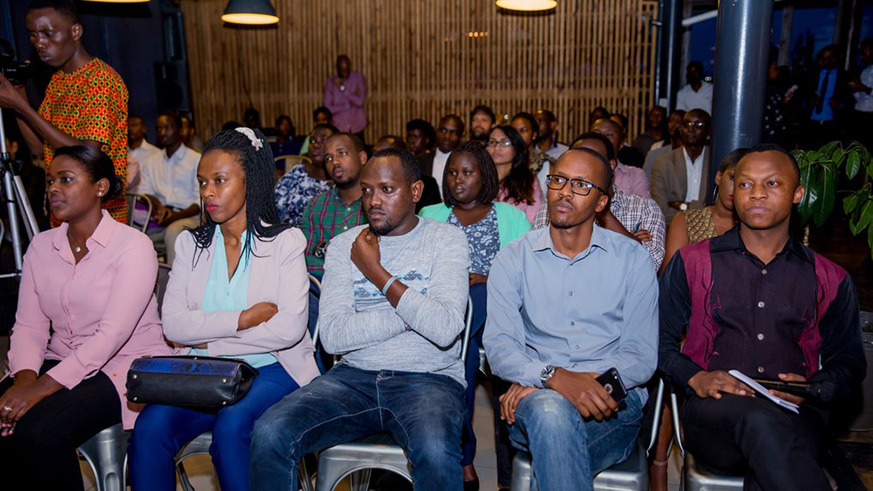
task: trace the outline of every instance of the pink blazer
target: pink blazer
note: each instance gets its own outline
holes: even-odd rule
[[[294,228],[284,231],[271,240],[254,240],[248,294],[249,306],[263,301],[277,304],[278,313],[265,323],[243,331],[237,330],[240,311],[207,312],[200,310],[214,255],[215,241],[195,258],[195,243],[192,233],[181,233],[175,244],[176,255],[162,306],[164,335],[170,340],[188,346],[207,343],[209,356],[240,355],[270,352],[274,355],[293,379],[301,387],[319,375],[313,356],[314,348],[307,329],[309,281],[304,256],[306,241],[300,229]]]
[[[16,321],[12,332],[9,356],[11,374],[28,368],[38,373],[45,360],[60,360],[59,364],[46,373],[69,390],[100,371],[108,375],[120,396],[124,428],[133,428],[139,405],[128,406],[125,396],[125,383],[128,370],[133,360],[141,356],[169,354],[173,351],[163,339],[154,291],[158,265],[153,245],[146,235],[126,225],[117,222],[104,210],[101,222],[86,243],[89,253],[76,265],[67,237],[68,224],[37,234],[25,254]]]

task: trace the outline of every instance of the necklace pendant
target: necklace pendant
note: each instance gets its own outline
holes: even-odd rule
[[[79,246],[78,246],[73,250],[77,253],[80,253],[82,250],[83,249]]]

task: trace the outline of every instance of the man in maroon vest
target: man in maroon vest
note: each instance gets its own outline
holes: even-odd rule
[[[843,269],[809,249],[790,233],[791,208],[804,196],[797,163],[783,148],[773,145],[761,145],[742,159],[735,171],[735,206],[740,224],[722,236],[685,247],[675,255],[661,278],[659,367],[676,389],[685,391],[686,400],[680,415],[684,427],[686,447],[699,461],[713,468],[745,473],[745,489],[786,490],[831,490],[819,459],[832,410],[844,405],[865,375],[866,365],[860,336],[858,300],[850,278]],[[799,405],[797,414],[766,399],[728,373],[735,369],[750,378],[810,384],[803,397],[771,389],[772,396]],[[682,333],[687,338],[680,350]]]

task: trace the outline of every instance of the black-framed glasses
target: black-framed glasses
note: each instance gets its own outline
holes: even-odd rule
[[[589,195],[592,189],[596,189],[605,195],[607,194],[606,190],[590,182],[583,179],[573,179],[555,175],[547,175],[546,180],[547,188],[553,190],[562,190],[569,181],[570,185],[570,189],[573,194],[584,196]]]
[[[700,129],[704,128],[707,124],[703,121],[698,121],[700,120],[696,121],[683,121],[682,126],[683,126],[690,129],[696,128]]]

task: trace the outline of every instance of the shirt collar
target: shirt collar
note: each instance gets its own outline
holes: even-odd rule
[[[712,239],[710,249],[712,253],[730,251],[737,251],[751,255],[743,242],[739,232],[739,224],[721,236]],[[810,250],[803,246],[804,245],[791,234],[788,241],[783,249],[777,256],[787,252],[791,252],[807,262],[814,263],[813,254]]]
[[[108,244],[110,239],[115,221],[106,210],[101,210],[102,217],[95,230],[92,234],[86,241],[86,243],[94,242],[105,248]],[[52,242],[53,246],[56,250],[61,250],[68,243],[67,236],[67,232],[69,227],[68,223],[64,222],[58,227],[57,232]]]
[[[164,160],[172,163],[180,161],[187,155],[188,149],[186,145],[182,143],[172,156],[168,156],[166,148],[162,150]]]
[[[551,226],[540,229],[542,232],[540,236],[535,238],[533,244],[533,251],[538,252],[548,250],[557,255],[559,254],[554,247],[550,232]],[[595,223],[593,228],[588,250],[596,247],[608,252],[604,235],[600,227]],[[578,255],[579,259],[587,255],[584,251]],[[572,261],[578,258],[570,258]]]
[[[360,197],[354,201],[350,203],[346,203],[340,196],[338,192],[338,188],[334,185],[330,190],[330,195],[334,201],[338,204],[343,206],[350,207],[362,203],[362,197]]]

